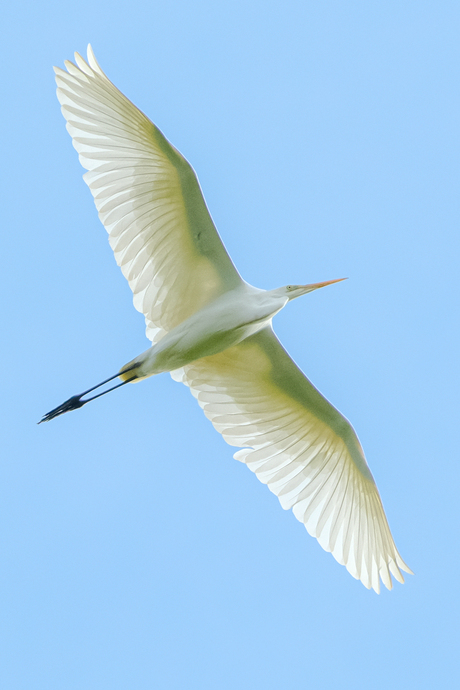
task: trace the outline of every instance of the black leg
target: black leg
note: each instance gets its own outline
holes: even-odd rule
[[[41,420],[37,424],[48,421],[62,414],[79,408],[91,401],[134,380],[136,377],[135,375],[131,378],[111,388],[85,400],[81,400],[82,397],[120,376],[120,372],[97,385],[87,390],[79,395],[73,396],[66,401],[43,416]],[[134,365],[126,369],[124,369],[122,373],[129,371],[138,367],[140,365]]]

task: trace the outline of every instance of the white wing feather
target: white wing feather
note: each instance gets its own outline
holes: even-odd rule
[[[167,332],[219,295],[242,282],[223,245],[207,209],[197,178],[191,166],[165,138],[158,128],[111,83],[98,65],[90,47],[88,47],[88,65],[80,55],[75,54],[76,66],[70,62],[65,63],[67,72],[55,67],[58,98],[81,163],[88,171],[83,177],[93,195],[100,219],[106,228],[115,257],[133,292],[135,307],[145,315],[147,336],[155,343]]]
[[[351,425],[312,385],[281,346],[270,326],[222,353],[198,360],[172,373],[173,378],[186,384],[216,429],[230,445],[244,447],[234,457],[245,463],[268,488],[278,497],[283,508],[290,509],[311,535],[358,579],[367,587],[380,592],[380,577],[387,588],[392,588],[390,572],[399,582],[404,582],[401,570],[411,572],[400,556],[393,541],[378,491],[365,459],[361,446]]]

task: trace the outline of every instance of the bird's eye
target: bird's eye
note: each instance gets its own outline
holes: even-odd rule
[[[287,291],[288,290],[290,291],[294,289],[294,286],[290,285],[288,285],[287,287]]]

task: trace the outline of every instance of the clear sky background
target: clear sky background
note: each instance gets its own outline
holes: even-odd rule
[[[280,2],[203,0],[57,3],[17,1],[2,9],[2,325],[2,454],[0,470],[0,686],[6,690],[242,690],[286,688],[422,689],[459,687],[459,258],[460,6],[457,1],[284,0]],[[238,461],[206,419],[186,388],[163,375],[126,388],[46,425],[35,425],[43,413],[106,377],[147,347],[142,316],[134,310],[128,287],[114,261],[56,100],[52,69],[90,43],[112,81],[154,121],[195,167],[214,220],[243,278],[263,289],[348,276],[349,280],[297,300],[274,319],[277,335],[314,384],[354,423],[376,479],[399,551],[417,575],[378,596],[355,581]]]

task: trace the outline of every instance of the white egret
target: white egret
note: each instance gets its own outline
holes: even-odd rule
[[[137,109],[104,75],[89,45],[87,61],[75,53],[75,64],[65,61],[67,72],[56,67],[57,94],[75,148],[86,171],[84,178],[91,191],[117,261],[134,294],[134,306],[145,315],[146,333],[153,345],[122,368],[118,374],[123,384],[168,371],[174,379],[187,385],[209,419],[229,444],[242,448],[233,456],[248,466],[310,532],[350,573],[367,587],[379,592],[381,579],[387,588],[392,588],[391,574],[403,583],[402,570],[411,573],[396,549],[376,486],[357,437],[349,422],[315,389],[282,347],[272,330],[272,318],[291,300],[335,281],[306,285],[290,285],[266,292],[248,285],[239,275],[227,253],[210,216],[192,167],[144,114]],[[49,412],[41,421],[46,421],[87,403],[81,398],[104,384],[100,384]]]

